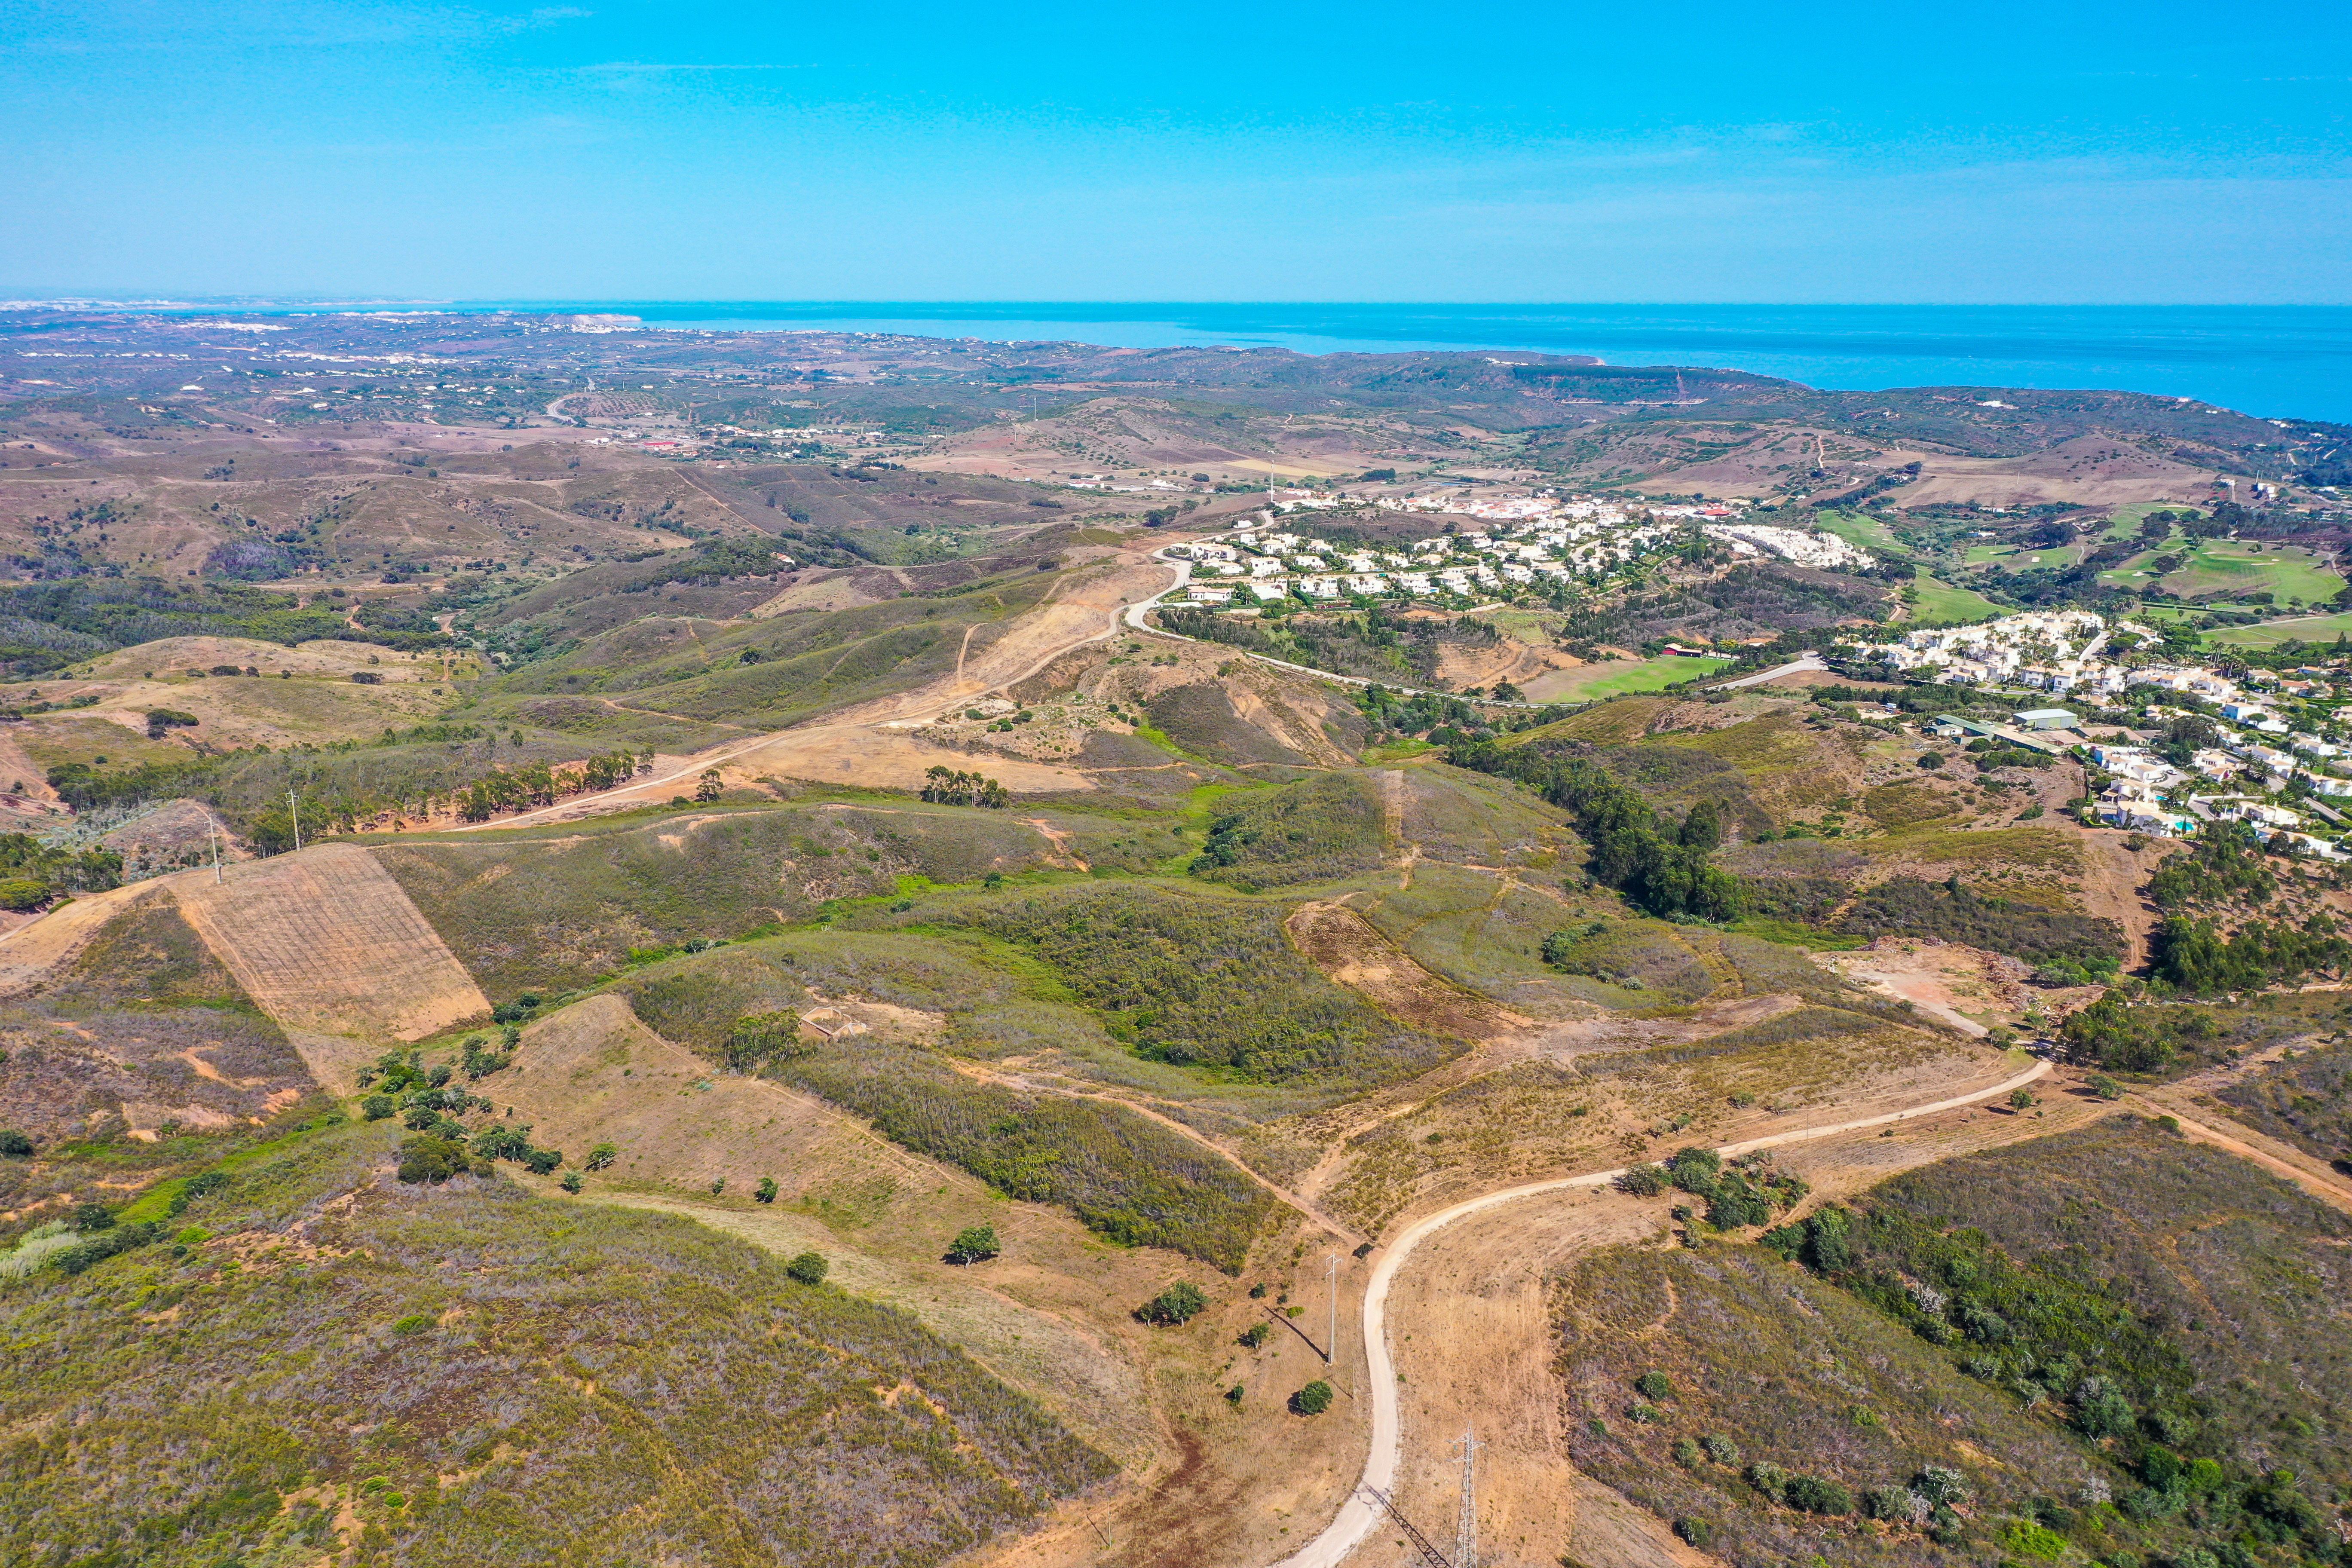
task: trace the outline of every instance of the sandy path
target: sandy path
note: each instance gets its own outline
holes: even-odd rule
[[[1119,612],[1134,600],[1156,594],[1167,573],[1163,563],[1132,561],[1067,578],[1043,605],[1017,618],[997,640],[974,654],[968,633],[955,670],[905,691],[853,706],[816,722],[722,744],[688,757],[669,770],[599,794],[583,795],[518,816],[450,829],[469,832],[572,820],[668,800],[712,768],[745,780],[769,775],[898,788],[919,787],[929,766],[970,767],[971,756],[904,733],[987,692],[1017,684],[1072,649],[1117,634]],[[1090,790],[1094,783],[1076,770],[1012,759],[991,758],[986,771],[1018,795]]]
[[[1372,1272],[1362,1304],[1362,1340],[1367,1362],[1366,1388],[1371,1405],[1371,1446],[1358,1486],[1328,1526],[1313,1542],[1278,1564],[1276,1568],[1337,1568],[1379,1524],[1382,1515],[1370,1489],[1393,1490],[1401,1449],[1398,1375],[1388,1340],[1387,1299],[1400,1268],[1422,1242],[1455,1221],[1533,1196],[1602,1187],[1622,1173],[1622,1168],[1507,1188],[1453,1205],[1418,1221],[1381,1252]],[[2040,1063],[1990,1088],[1881,1115],[1815,1128],[1803,1128],[1723,1146],[1719,1152],[1727,1157],[1937,1114],[2011,1092],[2050,1073],[2050,1063]]]

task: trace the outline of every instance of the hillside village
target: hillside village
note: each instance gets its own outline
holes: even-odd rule
[[[1870,553],[1830,534],[1741,521],[1743,507],[1729,503],[1629,505],[1623,499],[1536,492],[1488,498],[1381,497],[1370,503],[1374,509],[1471,519],[1486,527],[1450,526],[1448,533],[1414,542],[1403,549],[1340,548],[1279,527],[1282,519],[1363,503],[1326,490],[1277,490],[1265,512],[1251,514],[1223,537],[1171,548],[1166,553],[1195,563],[1186,595],[1195,605],[1273,605],[1294,597],[1312,604],[1358,597],[1466,602],[1573,584],[1599,587],[1627,569],[1684,549],[1696,531],[1738,557],[1775,557],[1811,567],[1867,567],[1875,563]]]
[[[2127,726],[2094,739],[2071,710],[2044,707],[2018,713],[2019,731],[1942,716],[1926,726],[1927,732],[1956,740],[1969,735],[2045,750],[2061,741],[2105,776],[2092,809],[2105,824],[2163,837],[2186,837],[2208,821],[2245,821],[2274,847],[2328,860],[2352,858],[2344,845],[2349,822],[2326,801],[2352,795],[2352,771],[2344,762],[2352,739],[2352,707],[2333,705],[2352,685],[2344,671],[2314,668],[2285,675],[2252,668],[2235,678],[2206,665],[2145,661],[2138,650],[2158,646],[2161,634],[2140,623],[2072,610],[2016,615],[1972,626],[1916,630],[1891,643],[1861,646],[1851,653],[1855,670],[1986,690],[2043,692],[2119,710]]]

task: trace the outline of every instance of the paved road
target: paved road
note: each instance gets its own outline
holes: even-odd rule
[[[1791,662],[1746,677],[1721,683],[1711,689],[1728,690],[1764,683],[1784,675],[1800,672],[1828,672],[1828,668],[1817,651],[1806,650]]]
[[[1504,1189],[1433,1214],[1413,1225],[1381,1253],[1369,1281],[1362,1311],[1372,1417],[1370,1450],[1359,1485],[1325,1531],[1275,1568],[1337,1568],[1380,1522],[1380,1508],[1369,1496],[1369,1489],[1393,1489],[1401,1444],[1397,1377],[1386,1338],[1386,1296],[1399,1268],[1423,1239],[1459,1219],[1524,1198],[1563,1191],[1604,1186],[1624,1172],[1618,1169]],[[2051,1072],[2049,1062],[2038,1062],[2029,1069],[1985,1089],[1891,1113],[1832,1125],[1803,1129],[1723,1146],[1718,1152],[1728,1158],[1761,1149],[1853,1131],[1940,1112],[2006,1094]]]

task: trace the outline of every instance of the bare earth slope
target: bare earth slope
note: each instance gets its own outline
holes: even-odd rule
[[[370,1040],[415,1039],[488,1011],[488,1001],[395,881],[357,846],[336,844],[236,867],[218,884],[201,872],[176,879],[175,894],[187,919],[264,1010],[288,1030],[355,1036]]]

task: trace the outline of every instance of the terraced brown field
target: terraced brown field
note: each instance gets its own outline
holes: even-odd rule
[[[222,883],[201,872],[175,877],[173,889],[185,917],[259,1005],[298,1038],[320,1034],[355,1037],[358,1043],[415,1039],[489,1010],[488,1000],[394,879],[356,846],[331,845],[233,868]],[[331,1066],[331,1087],[348,1088],[341,1077]]]

